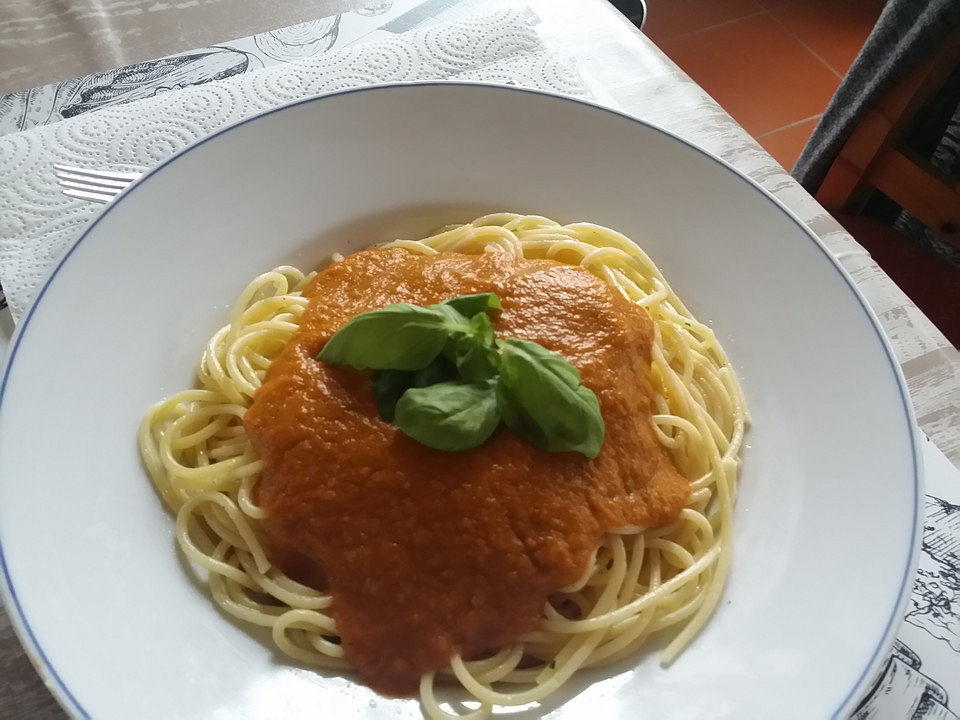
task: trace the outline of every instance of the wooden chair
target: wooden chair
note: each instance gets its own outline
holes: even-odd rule
[[[831,211],[858,215],[874,190],[878,190],[909,212],[933,231],[960,244],[960,182],[952,182],[923,158],[918,157],[900,145],[900,139],[924,105],[936,95],[960,64],[960,29],[956,29],[934,54],[912,73],[884,95],[876,105],[865,114],[841,150],[816,194],[817,200]]]

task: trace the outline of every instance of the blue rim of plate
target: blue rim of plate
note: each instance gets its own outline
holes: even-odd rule
[[[322,94],[285,104],[252,116],[220,129],[180,151],[147,172],[105,207],[78,236],[47,277],[15,332],[0,381],[0,409],[19,345],[47,289],[78,246],[116,205],[180,157],[236,128],[286,110],[340,96],[369,92],[395,91],[407,87],[451,87],[523,93],[557,101],[571,103],[615,116],[666,136],[724,168],[740,181],[746,182],[794,222],[815,245],[839,274],[863,310],[880,341],[895,376],[910,434],[913,459],[914,502],[910,543],[911,550],[902,574],[900,590],[880,639],[859,677],[838,705],[831,717],[838,718],[854,709],[853,704],[863,692],[893,641],[909,595],[909,587],[918,561],[920,496],[922,492],[920,448],[918,440],[918,429],[902,372],[879,321],[866,300],[842,266],[821,241],[794,213],[762,186],[727,162],[670,131],[623,112],[583,100],[555,93],[495,83],[436,81],[379,84]],[[2,544],[0,540],[0,596],[5,595],[15,631],[46,685],[67,711],[80,718],[91,718],[60,676],[40,646],[21,606],[8,570]]]

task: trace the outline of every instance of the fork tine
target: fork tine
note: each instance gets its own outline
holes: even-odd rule
[[[79,182],[71,180],[59,179],[58,184],[65,187],[97,193],[113,197],[120,193],[124,189],[121,187],[106,187],[90,183],[83,182]]]
[[[90,178],[125,181],[128,183],[141,177],[142,173],[134,172],[107,171],[101,170],[94,170],[61,164],[54,164],[55,170],[84,176]]]
[[[62,190],[63,194],[77,198],[104,204],[110,202],[115,196],[106,194],[68,188],[63,188]]]
[[[93,170],[61,164],[54,164],[55,175],[63,193],[68,196],[100,203],[108,203],[134,181],[141,177],[141,173]]]
[[[55,176],[59,179],[65,181],[74,181],[81,182],[88,185],[102,187],[105,189],[114,189],[121,190],[131,183],[131,181],[104,179],[81,174],[62,171],[57,171]]]

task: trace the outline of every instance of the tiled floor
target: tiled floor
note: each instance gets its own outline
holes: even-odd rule
[[[790,171],[832,95],[869,34],[883,6],[883,0],[646,0],[648,8],[644,32],[672,59],[721,104],[786,169]],[[960,268],[911,240],[868,218],[841,216],[841,221],[891,277],[945,333],[952,343],[960,347]],[[630,3],[636,0],[613,0],[619,3]]]
[[[709,93],[788,170],[792,168],[814,126],[869,33],[883,5],[882,0],[647,0],[648,12],[644,32]]]

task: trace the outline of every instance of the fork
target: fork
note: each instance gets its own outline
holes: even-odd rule
[[[69,196],[99,203],[107,203],[113,199],[132,182],[141,177],[143,173],[93,170],[54,163],[55,175],[63,193]]]

